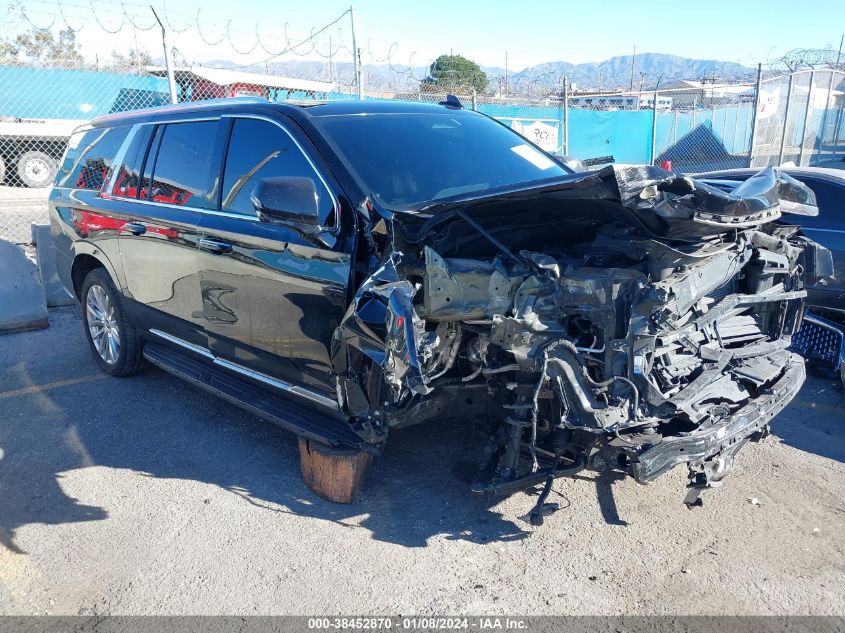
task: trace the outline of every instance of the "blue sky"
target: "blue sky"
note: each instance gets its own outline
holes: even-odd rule
[[[451,48],[486,65],[504,65],[504,52],[508,51],[509,65],[517,69],[545,61],[599,61],[615,55],[629,54],[635,44],[640,52],[662,52],[691,57],[755,63],[798,47],[837,47],[845,25],[845,0],[705,0],[577,1],[506,1],[428,0],[420,2],[402,2],[395,0],[359,0],[355,5],[359,15],[359,29],[376,57],[385,55],[393,41],[400,45],[394,57],[405,63],[412,51],[425,60]],[[243,0],[237,4],[244,22],[270,13],[289,23],[291,29],[323,24],[350,6],[348,1],[311,2],[305,12],[302,3],[274,0]],[[222,18],[231,10],[231,0],[206,0],[203,5]]]
[[[630,54],[635,44],[638,52],[656,52],[753,64],[776,58],[792,48],[838,47],[845,24],[845,0],[701,0],[694,2],[673,0],[525,1],[426,0],[421,2],[402,2],[398,0],[357,0],[358,28],[365,63],[384,60],[395,44],[391,58],[395,64],[407,64],[413,53],[415,65],[425,65],[440,53],[453,50],[486,65],[504,66],[506,52],[513,71],[545,61],[598,62],[616,55]],[[180,0],[152,0],[156,7],[167,12],[175,29],[196,20],[198,6],[202,6],[201,21],[211,41],[223,36],[227,23],[241,51],[247,51],[254,42],[255,24],[269,49],[276,50],[286,23],[291,40],[308,36],[312,28],[325,25],[349,7],[349,0]],[[117,25],[118,0],[60,0],[69,22],[82,27],[78,36],[87,55],[103,55],[131,44],[126,29],[116,36],[106,36],[91,17],[91,5],[107,27]],[[174,35],[174,43],[188,59],[201,61],[215,56],[250,63],[268,57],[259,49],[239,57],[224,44],[213,49],[188,33]],[[45,26],[56,12],[57,0],[27,0],[26,5],[34,22]],[[322,49],[328,51],[327,38],[331,34],[335,47],[341,40],[349,47],[349,27],[346,18],[320,38]],[[158,56],[161,42],[155,31],[136,32],[140,44]],[[149,10],[143,0],[127,0],[126,6],[140,15],[138,24],[149,24]],[[341,49],[336,60],[347,61],[351,54]]]

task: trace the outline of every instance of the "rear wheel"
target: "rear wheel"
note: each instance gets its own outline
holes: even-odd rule
[[[95,361],[102,371],[113,376],[129,376],[137,373],[143,369],[145,363],[142,352],[143,342],[125,314],[118,291],[109,276],[103,268],[97,268],[88,273],[83,283],[81,291],[82,313],[85,334]]]
[[[18,176],[23,183],[31,188],[43,188],[50,185],[55,177],[57,169],[57,164],[56,160],[44,152],[33,150],[25,153],[20,156],[17,163],[17,170]]]

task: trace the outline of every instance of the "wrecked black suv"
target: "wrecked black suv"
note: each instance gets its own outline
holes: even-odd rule
[[[151,362],[293,431],[325,455],[368,455],[384,446],[391,429],[443,417],[475,420],[487,449],[474,492],[500,495],[544,483],[585,469],[622,471],[645,483],[682,462],[690,469],[690,502],[725,476],[742,445],[765,434],[770,421],[797,393],[805,377],[802,359],[787,349],[803,315],[804,287],[830,272],[830,253],[801,235],[785,214],[817,214],[811,190],[770,168],[728,191],[653,167],[609,167],[592,173],[575,173],[504,126],[451,100],[438,105],[370,101],[296,105],[236,99],[99,118],[73,135],[49,201],[60,275],[83,305],[84,329],[97,363],[111,375],[130,375]]]

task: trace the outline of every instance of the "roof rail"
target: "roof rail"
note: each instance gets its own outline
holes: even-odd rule
[[[117,119],[125,115],[130,116],[146,111],[164,112],[170,110],[178,110],[184,108],[200,108],[213,107],[235,103],[271,103],[263,97],[245,95],[241,96],[211,99],[198,101],[187,101],[174,104],[166,103],[164,104],[120,112],[111,113],[99,116],[93,119],[91,123],[97,123],[103,121]]]

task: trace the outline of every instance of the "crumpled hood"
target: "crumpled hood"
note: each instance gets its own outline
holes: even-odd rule
[[[811,216],[818,215],[814,193],[806,185],[771,167],[767,167],[744,182],[736,183],[698,180],[653,166],[620,166],[612,165],[598,171],[576,174],[562,178],[535,183],[517,188],[489,190],[482,194],[468,194],[421,206],[395,210],[407,221],[409,214],[417,217],[421,230],[440,223],[460,211],[468,211],[475,215],[507,215],[524,211],[530,203],[531,209],[561,209],[560,201],[584,200],[601,206],[611,216],[657,237],[687,241],[740,228],[748,228],[778,219],[783,212]]]

